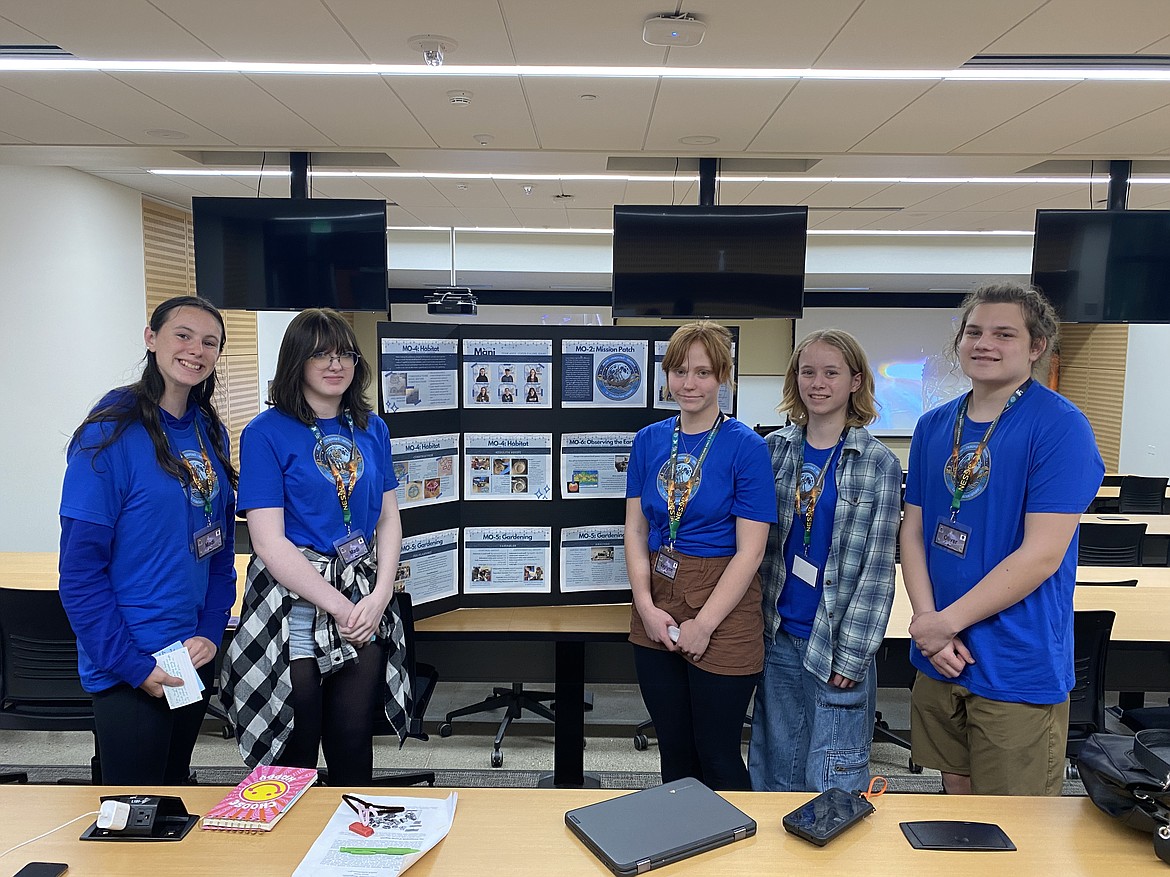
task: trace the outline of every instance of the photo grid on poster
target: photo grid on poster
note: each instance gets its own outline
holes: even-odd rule
[[[381,338],[380,376],[383,398],[383,413],[389,414],[458,408],[458,345],[456,339],[408,338]]]
[[[630,587],[627,570],[624,545],[624,527],[619,524],[564,528],[561,532],[560,555],[560,590],[565,593],[626,590]]]
[[[552,499],[552,433],[466,433],[465,438],[464,469],[464,498],[470,500],[546,501]]]
[[[626,472],[635,432],[599,432],[594,433],[566,433],[561,435],[560,462],[560,496],[565,499],[598,499],[602,498],[625,499]]]
[[[464,532],[464,572],[465,592],[469,594],[512,593],[551,594],[551,527],[467,527]]]
[[[463,339],[464,402],[464,408],[551,408],[552,339]]]
[[[452,502],[459,500],[459,486],[455,466],[459,451],[459,433],[398,438],[393,441],[393,466],[399,485],[396,491],[400,509]]]
[[[403,538],[402,547],[395,582],[396,586],[402,586],[410,594],[414,604],[418,605],[458,594],[459,551],[457,527]]]

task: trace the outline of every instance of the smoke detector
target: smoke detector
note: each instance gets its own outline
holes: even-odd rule
[[[457,106],[466,106],[470,104],[474,93],[463,90],[452,90],[447,92],[447,96],[450,104]]]
[[[647,19],[644,23],[643,39],[646,44],[657,46],[671,46],[688,47],[700,45],[704,37],[706,25],[690,15],[670,16],[664,15]]]

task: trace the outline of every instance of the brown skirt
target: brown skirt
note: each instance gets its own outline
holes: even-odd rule
[[[739,603],[715,630],[698,666],[706,671],[721,675],[750,675],[762,671],[764,653],[761,579],[757,571]],[[651,580],[651,596],[655,606],[670,614],[679,625],[695,618],[716,586],[732,557],[695,557],[673,552],[668,555],[679,563],[674,580],[655,572],[657,553],[650,554]],[[666,650],[665,646],[649,639],[637,609],[632,606],[630,642],[643,647]]]

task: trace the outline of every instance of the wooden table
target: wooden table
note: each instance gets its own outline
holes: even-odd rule
[[[927,795],[887,795],[876,801],[877,812],[822,849],[784,833],[780,818],[810,798],[808,793],[729,793],[725,797],[758,822],[757,835],[656,871],[664,877],[688,874],[723,877],[776,873],[886,875],[933,873],[952,875],[979,873],[1074,877],[1164,875],[1167,867],[1153,856],[1151,836],[1124,827],[1098,811],[1087,798],[1004,798]],[[622,793],[598,790],[506,789],[458,789],[459,800],[451,833],[407,872],[413,877],[515,877],[555,874],[565,877],[607,877],[610,872],[571,833],[563,821],[565,811]],[[254,835],[194,830],[178,843],[110,843],[78,841],[79,834],[94,819],[90,816],[8,855],[0,863],[0,873],[13,873],[30,860],[69,863],[69,877],[131,877],[142,874],[194,877],[229,871],[261,877],[288,877],[339,804],[340,789],[315,788],[306,793],[271,833]],[[0,849],[6,849],[98,807],[99,795],[149,791],[140,789],[3,785],[0,789]],[[1019,849],[1013,853],[947,853],[914,851],[903,837],[898,822],[924,819],[958,819],[999,823]],[[190,812],[203,813],[225,793],[225,786],[152,790],[157,794],[179,793]],[[420,788],[405,790],[365,790],[362,794],[441,798],[452,790]]]
[[[628,638],[631,608],[628,604],[540,607],[500,607],[460,609],[415,622],[417,639],[493,641],[553,641],[555,651],[555,673],[554,772],[541,783],[562,788],[597,785],[597,780],[584,774],[584,739],[585,642],[622,641]]]

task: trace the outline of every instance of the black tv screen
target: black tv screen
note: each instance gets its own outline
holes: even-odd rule
[[[802,314],[808,208],[801,206],[684,206],[614,206],[613,313],[615,317],[649,316],[701,318],[798,317]]]
[[[328,307],[341,310],[387,312],[386,204],[385,200],[194,197],[193,217],[197,291],[221,308],[259,310],[300,310],[313,307]]]
[[[1148,323],[1170,322],[1170,210],[1038,210],[1034,240],[1032,280],[1054,304],[1062,322],[1108,323],[1119,322]]]

